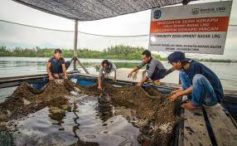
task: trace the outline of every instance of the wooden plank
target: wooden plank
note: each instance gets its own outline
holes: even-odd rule
[[[207,114],[209,120],[217,142],[218,146],[237,146],[237,130],[231,119],[227,116],[225,112],[223,107],[219,104],[217,104],[217,105],[209,107],[205,106],[204,109],[206,110]]]
[[[235,90],[224,90],[224,94],[229,96],[233,96],[237,98],[237,91]]]
[[[178,146],[183,146],[184,144],[184,128],[183,130],[184,126],[184,121],[182,121],[179,126],[180,126],[178,140]],[[183,118],[184,118],[184,110],[182,107],[180,117]]]
[[[203,115],[203,113],[201,109],[197,109],[193,111],[185,110],[184,113],[184,119],[185,117],[184,124],[184,132],[183,145],[186,146],[210,146],[212,145],[209,137],[205,122]]]

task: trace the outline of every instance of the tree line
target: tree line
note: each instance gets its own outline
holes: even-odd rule
[[[79,49],[77,50],[77,54],[79,58],[84,58],[103,59],[115,59],[136,60],[140,60],[141,56],[141,54],[145,49],[141,47],[136,47],[120,45],[116,45],[118,46],[112,46],[107,48],[102,51],[98,51],[89,49]],[[0,46],[0,57],[51,57],[53,53],[55,48],[42,48],[38,47],[34,48],[23,48],[17,47],[13,49],[10,49],[5,46]],[[209,58],[211,59],[194,59],[204,62],[222,62],[226,63],[237,62],[237,60],[225,59],[213,59]],[[74,56],[74,50],[70,49],[62,48],[63,53],[63,57],[70,58]],[[157,54],[153,54],[153,58],[161,60],[166,60],[166,58],[162,58],[161,56]]]
[[[79,58],[86,58],[105,59],[121,59],[134,60],[138,60],[141,58],[141,54],[145,49],[141,47],[135,47],[120,45],[116,45],[118,46],[112,46],[102,51],[98,51],[89,49],[79,49],[77,50],[77,54]],[[10,56],[19,57],[51,57],[53,53],[55,48],[38,48],[40,47],[32,48],[23,48],[17,47],[13,49],[10,49],[4,46],[0,46],[0,56],[3,57],[12,57]],[[74,53],[74,50],[70,49],[66,49],[62,48],[63,56],[66,57],[73,57]],[[154,53],[153,57],[157,59],[164,59],[159,55]]]

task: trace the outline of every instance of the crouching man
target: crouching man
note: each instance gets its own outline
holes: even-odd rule
[[[63,78],[66,79],[68,78],[67,71],[66,73],[67,68],[70,64],[70,62],[65,62],[64,58],[60,55],[62,55],[62,51],[59,49],[55,49],[53,57],[52,57],[48,60],[47,67],[47,71],[49,79],[50,80],[59,79]]]
[[[137,83],[137,86],[143,86],[144,83],[149,80],[149,79],[153,81],[154,84],[159,85],[160,83],[160,79],[162,79],[163,78],[174,70],[173,68],[169,69],[170,70],[165,69],[165,68],[162,63],[158,60],[152,58],[151,52],[148,50],[144,50],[142,53],[142,62],[141,64],[137,66],[133,69],[131,71],[128,75],[128,79],[129,78],[133,76],[133,73],[136,73],[134,74],[135,76],[139,69],[140,69],[144,66],[146,66],[146,72],[145,70],[146,75],[144,77],[141,81]]]
[[[204,65],[196,61],[186,58],[185,59],[185,54],[181,52],[174,52],[168,56],[168,60],[171,65],[172,65],[174,69],[179,70],[179,75],[182,87],[181,89],[174,91],[172,96],[169,99],[173,101],[180,97],[184,96],[182,95],[187,95],[189,100],[185,103],[181,106],[186,109],[191,110],[199,107],[203,105],[212,106],[222,101],[223,97],[223,90],[222,85],[219,79],[215,73],[207,67]]]
[[[107,60],[103,60],[100,67],[99,71],[98,82],[98,89],[101,90],[102,90],[103,87],[102,86],[103,83],[102,83],[105,77],[108,77],[109,74],[113,72],[114,72],[114,79],[112,80],[116,81],[116,68],[115,64],[114,64]]]

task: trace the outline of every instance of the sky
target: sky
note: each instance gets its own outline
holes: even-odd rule
[[[55,47],[66,48],[70,49],[73,48],[73,32],[60,32],[54,31],[44,30],[11,24],[6,23],[0,21],[0,45],[5,45],[9,47],[13,47],[17,46],[30,48],[38,46],[43,47]],[[79,31],[96,34],[107,35],[119,35],[117,36],[126,35],[132,35],[147,34],[149,33],[150,17],[150,10],[145,11],[116,17],[94,21],[86,22],[79,22]],[[0,3],[1,8],[0,11],[0,20],[4,20],[30,25],[37,26],[54,29],[73,31],[74,27],[74,21],[72,20],[42,12],[20,4],[10,0],[1,0]],[[137,46],[141,46],[148,49],[148,37],[128,37],[130,38],[115,37],[111,38],[107,37],[98,37],[79,33],[78,40],[78,44],[79,48],[87,48],[97,50],[102,50],[108,47],[121,44],[126,45]],[[237,50],[237,27],[231,27],[230,25],[227,35],[226,46],[224,55],[197,55],[204,58],[232,59],[236,60]],[[237,0],[233,0],[232,10],[230,20],[230,24],[237,24]],[[167,56],[168,52],[158,52],[163,56]],[[217,0],[203,0],[200,2],[206,2],[215,1]],[[190,56],[194,56],[193,54],[189,54]]]

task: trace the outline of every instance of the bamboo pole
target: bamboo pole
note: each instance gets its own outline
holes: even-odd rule
[[[74,34],[74,57],[78,58],[77,57],[77,46],[78,32],[78,20],[75,20]],[[74,71],[77,70],[76,63],[75,59],[74,61],[73,59],[73,65]]]

